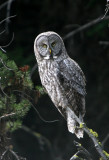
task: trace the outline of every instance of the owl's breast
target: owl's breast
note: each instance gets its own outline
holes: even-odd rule
[[[62,86],[61,86],[57,75],[58,71],[58,65],[57,67],[58,63],[57,65],[54,61],[54,63],[50,63],[49,61],[46,62],[41,64],[39,68],[39,72],[42,85],[44,86],[48,94],[55,105],[56,106],[63,106],[62,102],[66,99],[62,96],[63,90]]]

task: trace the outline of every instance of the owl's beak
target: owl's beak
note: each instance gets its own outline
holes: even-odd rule
[[[51,54],[51,49],[49,48],[50,56]]]

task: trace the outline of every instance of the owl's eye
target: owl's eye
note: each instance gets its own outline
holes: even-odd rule
[[[51,45],[53,48],[56,44],[56,42],[53,42]]]
[[[47,48],[47,45],[46,44],[42,44],[43,49],[44,48]]]

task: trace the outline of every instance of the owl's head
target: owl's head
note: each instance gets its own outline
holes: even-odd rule
[[[37,61],[38,60],[45,60],[43,59],[49,60],[47,59],[55,60],[59,58],[60,57],[65,57],[66,54],[64,53],[66,52],[65,49],[64,44],[62,39],[57,33],[53,32],[46,32],[39,34],[36,38],[34,44],[34,49]]]

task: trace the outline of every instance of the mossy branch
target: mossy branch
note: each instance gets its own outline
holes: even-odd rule
[[[95,132],[93,132],[93,130],[88,128],[85,123],[81,122],[81,120],[77,117],[73,111],[72,112],[73,115],[71,116],[75,117],[75,122],[76,120],[79,124],[82,129],[83,127],[83,129],[91,139],[93,142],[96,149],[100,156],[100,158],[101,156],[103,160],[107,160],[108,158],[104,151],[103,151],[102,147],[97,138],[98,136],[99,135]]]
[[[80,160],[81,160],[83,159],[78,156],[81,154],[86,158],[89,160],[92,160],[91,154],[79,143],[75,141],[74,142],[74,143],[78,150],[76,154],[75,154],[69,159],[72,160],[77,160],[75,159]]]

